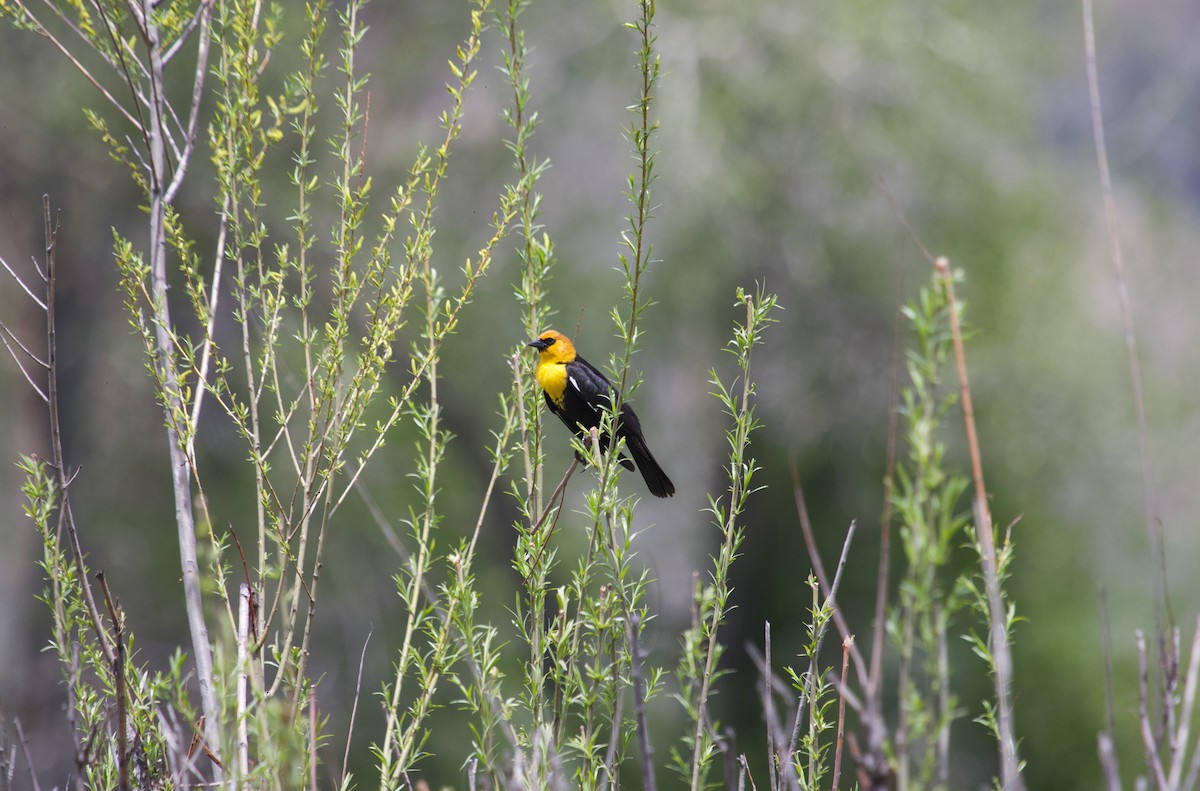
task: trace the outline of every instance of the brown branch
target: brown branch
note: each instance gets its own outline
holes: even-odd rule
[[[824,596],[833,607],[833,620],[838,629],[840,636],[844,639],[852,636],[844,617],[836,603],[836,593],[847,558],[850,544],[856,528],[856,522],[852,521],[848,530],[833,583],[830,583],[816,544],[815,536],[806,506],[802,487],[799,482],[797,469],[793,463],[792,472],[794,497],[803,536],[813,569]],[[866,673],[866,664],[856,645],[852,643],[850,648],[860,686],[866,690],[868,681]]]
[[[103,572],[99,572],[96,576],[100,584],[105,602],[114,629],[115,656],[112,663],[114,677],[117,712],[118,774],[118,786],[121,791],[130,791],[129,768],[127,689],[125,673],[124,617],[114,600]]]
[[[347,730],[346,745],[343,760],[342,771],[338,785],[341,789],[347,787],[346,779],[348,774],[349,755],[358,706],[360,700],[365,654],[373,631],[369,630],[361,652],[354,695]]]
[[[1000,778],[1003,791],[1021,791],[1024,786],[1020,773],[1020,762],[1012,718],[1011,686],[1013,669],[1007,631],[1007,615],[1003,602],[997,565],[997,558],[991,512],[988,503],[965,357],[964,345],[949,262],[945,257],[939,257],[934,264],[944,285],[960,390],[960,394],[975,492],[974,503],[977,536],[981,547],[981,556],[989,615],[990,639],[996,701],[998,736],[1000,743]]]
[[[116,662],[116,654],[111,644],[92,590],[84,555],[71,508],[69,490],[73,476],[67,475],[62,440],[62,430],[58,399],[57,332],[56,319],[57,269],[57,249],[61,226],[58,218],[51,211],[49,196],[43,195],[43,215],[45,244],[46,326],[47,347],[46,356],[47,367],[46,400],[48,411],[52,460],[61,499],[59,514],[60,531],[65,529],[79,575],[81,587],[89,620],[96,635],[105,659],[110,665]]]
[[[832,791],[838,791],[840,781],[841,765],[843,749],[846,699],[844,694],[839,694],[838,715],[832,782]],[[841,690],[846,690],[850,654],[850,650],[854,643],[854,636],[843,639],[843,653],[840,683]]]
[[[30,777],[31,785],[33,791],[41,791],[39,782],[35,772],[32,757],[29,748],[29,742],[19,719],[14,719],[14,722]]]

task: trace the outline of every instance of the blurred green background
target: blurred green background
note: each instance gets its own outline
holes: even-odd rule
[[[852,518],[860,524],[840,602],[865,643],[873,603],[896,308],[928,280],[928,266],[898,210],[929,249],[963,269],[972,337],[968,354],[993,512],[1001,526],[1020,517],[1011,592],[1026,622],[1016,632],[1016,715],[1030,789],[1097,788],[1096,736],[1105,718],[1098,589],[1107,590],[1114,642],[1118,733],[1125,776],[1139,769],[1133,629],[1153,630],[1153,600],[1131,390],[1098,184],[1087,93],[1080,6],[1060,2],[659,0],[657,22],[663,72],[654,111],[661,122],[651,237],[659,263],[649,273],[645,342],[634,363],[647,377],[635,400],[652,447],[680,490],[672,501],[642,502],[642,557],[655,575],[653,649],[668,663],[686,620],[692,570],[704,568],[718,537],[701,508],[721,483],[724,441],[717,402],[706,395],[709,368],[724,365],[735,287],[765,283],[785,308],[755,360],[762,430],[754,445],[767,489],[754,497],[743,555],[734,568],[736,614],[726,632],[728,667],[749,668],[745,647],[772,621],[777,659],[799,650],[808,569],[789,482],[794,462],[830,565]],[[139,347],[123,315],[110,253],[113,225],[138,242],[145,226],[132,185],[85,123],[81,107],[101,107],[96,95],[44,40],[3,27],[0,38],[0,257],[20,267],[41,249],[41,194],[63,210],[60,352],[68,459],[81,468],[72,500],[94,568],[106,570],[151,666],[186,640],[165,442]],[[1198,243],[1200,7],[1177,0],[1148,5],[1122,0],[1097,6],[1099,62],[1112,167],[1146,390],[1154,513],[1164,528],[1175,617],[1186,627],[1197,615],[1200,344]],[[532,149],[553,164],[539,185],[546,198],[542,219],[559,255],[551,290],[560,328],[570,333],[582,314],[581,346],[595,363],[617,349],[607,311],[622,295],[617,260],[632,149],[621,133],[636,94],[632,1],[534,4],[526,15],[531,103],[542,119]],[[432,140],[445,99],[445,61],[464,30],[465,3],[380,1],[367,8],[362,68],[372,74],[367,159],[380,197],[405,174],[419,141]],[[0,700],[28,731],[39,770],[58,781],[70,765],[58,670],[48,655],[37,538],[20,511],[19,474],[9,465],[0,476]],[[340,734],[365,636],[367,693],[388,670],[400,608],[391,579],[398,560],[369,518],[348,507],[330,538],[314,663],[333,734]],[[511,293],[519,262],[509,242],[449,345],[442,398],[454,434],[447,529],[466,533],[486,474],[495,398],[478,377],[507,382],[505,354],[522,333]],[[509,98],[494,31],[486,39],[461,141],[438,209],[437,266],[451,273],[479,246],[499,188],[512,172],[499,110]],[[994,772],[994,750],[973,717],[989,686],[964,644],[954,680],[967,713],[955,733],[954,787],[976,787]],[[238,440],[214,412],[202,450],[215,512],[233,526],[253,507]],[[11,363],[0,365],[0,459],[45,449],[44,414]],[[486,530],[482,582],[497,593],[490,617],[505,625],[512,599],[510,505],[502,500]],[[742,750],[762,742],[751,671],[724,679],[718,715],[738,728]],[[392,515],[408,500],[403,440],[370,472],[370,491]],[[24,337],[39,338],[39,318],[10,281],[0,287],[3,319]],[[213,227],[202,165],[179,205],[198,227]],[[461,784],[456,762],[430,763],[432,784]],[[551,436],[551,472],[569,463],[565,439]],[[369,734],[379,718],[373,699],[363,707],[358,734]],[[433,751],[466,733],[451,724],[430,743]],[[296,37],[286,38],[279,57],[294,57]],[[947,439],[961,460],[958,433]]]

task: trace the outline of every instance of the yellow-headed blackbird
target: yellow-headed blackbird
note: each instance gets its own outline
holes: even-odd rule
[[[612,386],[600,371],[577,354],[573,342],[555,330],[548,330],[526,345],[539,349],[540,355],[536,376],[550,410],[571,430],[583,439],[594,428],[599,427],[603,413],[612,408]],[[634,462],[641,473],[651,494],[658,497],[671,497],[675,492],[674,485],[659,465],[646,444],[638,418],[627,403],[622,403],[617,428],[617,435],[625,440],[625,445],[633,459],[621,458],[620,463],[628,469],[634,469]],[[600,435],[601,447],[607,447],[608,437]]]

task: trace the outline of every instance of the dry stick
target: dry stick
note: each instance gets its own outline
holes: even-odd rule
[[[844,733],[846,699],[844,694],[839,694],[838,719],[832,782],[832,791],[838,791],[840,778]],[[843,656],[841,672],[841,689],[846,690],[850,654],[850,650],[854,643],[854,636],[843,639]]]
[[[1006,627],[1007,617],[1001,593],[991,513],[988,504],[967,370],[961,329],[949,261],[940,256],[934,263],[945,289],[964,420],[975,490],[974,505],[977,536],[980,542],[985,586],[989,610],[990,639],[997,701],[997,725],[1000,744],[1000,768],[1001,786],[1004,791],[1019,791],[1023,788],[1016,740],[1012,720],[1011,684],[1012,680],[1012,661]]]
[[[803,491],[798,479],[798,474],[793,463],[792,472],[794,497],[805,543],[814,571],[824,595],[833,606],[832,617],[843,639],[852,636],[844,617],[836,603],[835,595],[846,560],[850,544],[856,528],[856,521],[852,521],[849,527],[837,568],[833,585],[831,586],[816,545],[814,532],[806,506]],[[850,647],[860,687],[867,688],[866,664],[856,645],[852,643]]]
[[[763,697],[762,701],[765,724],[768,767],[768,777],[772,791],[777,791],[779,783],[778,776],[783,771],[776,761],[777,755],[777,745],[775,741],[775,721],[772,658],[771,626],[768,620],[764,624],[764,653],[761,669],[763,676]]]
[[[857,523],[853,520],[848,529],[832,585],[830,585],[817,549],[811,525],[804,502],[802,490],[797,482],[793,483],[802,530],[816,576],[827,601],[833,608],[833,618],[844,639],[851,636],[838,606],[836,597]],[[797,747],[805,706],[812,703],[802,694],[796,712],[791,739],[785,758],[785,763],[790,764]],[[850,646],[851,655],[854,660],[860,684],[865,685],[862,658],[853,642]],[[826,632],[828,621],[818,635],[815,656],[819,654]],[[857,712],[862,712],[861,706],[851,704]],[[846,695],[844,684],[840,694]],[[815,672],[817,668],[810,668],[810,672]]]
[[[14,723],[18,734],[18,738],[21,744],[23,753],[28,769],[33,791],[41,791],[39,782],[37,778],[29,748],[28,740],[19,719],[14,719]]]
[[[1179,783],[1189,745],[1190,728],[1197,690],[1198,676],[1200,676],[1200,615],[1198,615],[1188,666],[1184,680],[1184,693],[1178,719],[1178,730],[1173,741],[1171,766],[1168,780],[1170,788],[1175,789],[1188,786],[1180,786]],[[1200,745],[1196,746],[1200,751]]]
[[[362,649],[358,670],[355,691],[347,731],[346,745],[343,760],[342,771],[338,788],[345,788],[348,771],[348,765],[351,742],[358,706],[360,699],[365,655],[373,630],[369,630]]]
[[[633,684],[633,700],[639,747],[641,755],[643,779],[643,788],[647,791],[657,791],[653,755],[646,715],[646,695],[642,671],[642,663],[644,656],[638,641],[638,631],[641,626],[641,617],[634,612],[627,623],[628,638],[631,652],[630,665]]]
[[[125,673],[125,654],[123,624],[123,615],[115,603],[103,572],[96,575],[101,587],[104,599],[114,629],[115,657],[112,663],[115,686],[115,693],[117,700],[118,786],[121,791],[130,791],[128,759],[129,755],[127,725],[128,721],[127,688]]]
[[[1145,754],[1145,762],[1154,775],[1157,787],[1162,791],[1167,791],[1168,785],[1158,755],[1158,745],[1154,735],[1148,710],[1148,677],[1145,638],[1142,630],[1137,630],[1135,634],[1139,671],[1139,721]]]
[[[86,571],[85,558],[74,520],[69,497],[69,489],[72,477],[67,476],[58,399],[57,334],[56,319],[57,267],[57,252],[60,223],[52,217],[49,195],[43,195],[43,212],[45,248],[45,270],[43,274],[46,290],[45,300],[47,344],[47,378],[46,391],[52,456],[61,500],[59,515],[60,532],[65,527],[80,579],[87,613],[106,661],[111,665],[115,664],[116,654],[105,628]]]
[[[753,643],[747,642],[745,646],[748,655],[764,679],[762,704],[764,711],[764,718],[768,732],[768,751],[772,783],[786,784],[789,791],[799,791],[799,781],[794,770],[788,771],[792,766],[791,754],[793,750],[787,732],[785,732],[774,708],[773,694],[788,703],[789,707],[793,705],[797,706],[797,718],[794,724],[793,733],[798,740],[798,731],[807,698],[803,693],[798,696],[793,693],[792,689],[777,676],[769,672],[766,658]],[[728,737],[729,745],[733,745],[733,735],[731,729]],[[733,750],[730,746],[721,748],[724,753]]]
[[[1155,612],[1157,636],[1161,649],[1164,639],[1164,614],[1171,621],[1167,597],[1165,552],[1161,526],[1154,517],[1154,501],[1151,480],[1143,388],[1132,310],[1119,236],[1115,202],[1107,152],[1100,95],[1093,16],[1092,0],[1082,0],[1084,36],[1090,105],[1095,148],[1104,208],[1109,250],[1114,272],[1132,390],[1137,429],[1145,524],[1155,564]]]

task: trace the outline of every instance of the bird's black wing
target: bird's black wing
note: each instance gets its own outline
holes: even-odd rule
[[[612,386],[602,372],[581,357],[577,357],[574,361],[566,364],[567,379],[561,416],[573,430],[578,424],[590,429],[599,426],[603,413],[611,407]]]

